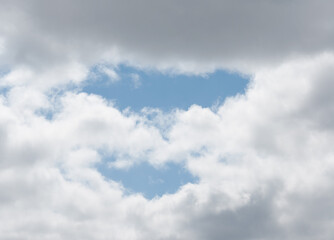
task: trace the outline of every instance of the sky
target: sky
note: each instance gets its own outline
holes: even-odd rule
[[[139,111],[144,108],[158,108],[163,111],[171,111],[175,108],[187,110],[191,105],[195,104],[204,107],[210,107],[222,103],[226,97],[244,93],[249,81],[248,76],[240,76],[239,74],[222,70],[211,73],[207,73],[204,75],[191,75],[162,73],[155,71],[145,71],[125,66],[121,66],[112,72],[115,76],[109,76],[104,71],[106,66],[99,66],[92,69],[90,75],[81,90],[86,93],[99,95],[114,102],[115,106],[120,109],[130,108],[135,111]]]
[[[242,76],[238,74],[221,70],[203,75],[188,75],[180,74],[176,75],[149,70],[145,71],[127,66],[120,66],[110,72],[106,71],[106,66],[100,65],[94,67],[90,70],[90,74],[80,91],[85,93],[98,95],[113,102],[115,107],[122,110],[127,109],[138,112],[145,108],[168,112],[178,109],[186,110],[193,105],[197,105],[208,108],[217,108],[228,97],[243,94],[249,81],[246,76]],[[161,197],[163,194],[174,193],[183,185],[187,183],[195,183],[198,179],[193,175],[181,164],[167,164],[163,166],[154,167],[144,162],[135,165],[129,169],[117,169],[108,167],[108,162],[117,161],[115,157],[106,157],[97,167],[102,176],[122,184],[129,193],[141,193],[145,197],[151,199],[155,197]]]
[[[32,0],[2,0],[0,8],[0,239],[95,240],[115,239],[134,240],[220,239],[239,240],[330,240],[334,238],[333,224],[334,128],[334,24],[332,11],[334,3],[328,0],[265,1],[261,0],[181,0],[139,0],[62,0],[54,1]]]

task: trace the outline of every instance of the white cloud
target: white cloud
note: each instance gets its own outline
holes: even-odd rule
[[[52,99],[41,91],[21,86],[12,88],[2,99],[0,107],[0,149],[1,159],[0,182],[1,190],[0,199],[1,239],[16,239],[28,236],[35,239],[191,239],[247,239],[251,237],[255,239],[329,239],[333,238],[332,223],[333,213],[330,209],[333,188],[332,177],[334,171],[332,143],[334,139],[333,126],[329,120],[333,113],[332,105],[333,99],[328,88],[332,82],[334,59],[332,55],[324,54],[312,59],[287,62],[278,68],[264,69],[255,74],[245,94],[230,98],[216,110],[194,106],[185,111],[175,111],[165,115],[157,113],[155,120],[152,111],[146,110],[142,113],[120,112],[110,103],[98,96],[69,92]],[[139,195],[125,195],[121,185],[101,176],[94,166],[101,161],[101,153],[115,156],[119,167],[126,167],[138,161],[147,161],[154,165],[161,164],[171,161],[184,161],[187,169],[200,178],[199,184],[187,184],[176,193],[152,200],[148,200]],[[38,110],[44,108],[53,110],[52,119],[45,119]]]
[[[104,66],[100,66],[98,67],[99,71],[100,71],[108,76],[109,80],[113,83],[119,81],[120,79],[120,77],[114,69]]]
[[[316,1],[231,1],[144,1],[139,3],[130,1],[29,1],[3,0],[0,11],[0,60],[1,74],[0,124],[0,239],[7,239],[211,239],[289,239],[334,239],[333,224],[334,213],[331,205],[333,197],[334,150],[332,144],[334,140],[333,53],[332,2],[324,0]],[[86,79],[90,66],[98,66],[101,62],[106,64],[101,70],[114,82],[120,78],[111,66],[122,63],[164,71],[198,74],[220,68],[236,70],[253,76],[245,94],[229,98],[220,106],[211,109],[193,106],[187,110],[177,110],[167,113],[152,109],[145,109],[140,113],[119,110],[102,97],[68,90],[67,85],[77,86]],[[189,171],[199,178],[199,183],[185,185],[176,193],[149,200],[139,194],[125,195],[123,187],[110,179],[106,179],[95,168],[105,156],[115,158],[112,167],[127,168],[140,161],[146,161],[155,166],[172,162],[183,162]]]
[[[141,84],[140,76],[137,74],[133,73],[132,75],[131,73],[131,77],[132,83],[134,88],[139,88]]]

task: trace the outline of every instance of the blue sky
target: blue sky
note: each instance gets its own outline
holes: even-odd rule
[[[139,70],[135,68],[121,65],[115,71],[119,77],[118,81],[112,82],[106,74],[98,70],[98,66],[92,69],[91,79],[88,80],[82,90],[84,92],[96,94],[115,102],[116,107],[122,109],[130,107],[131,110],[138,111],[144,107],[160,108],[160,110],[167,111],[176,108],[187,110],[191,105],[195,104],[205,107],[210,107],[216,104],[220,104],[224,101],[226,97],[233,96],[239,93],[242,94],[247,86],[248,79],[237,74],[220,70],[204,76],[196,76],[164,74],[157,71],[149,71]],[[114,180],[121,183],[130,193],[137,192],[142,193],[145,197],[150,199],[156,196],[161,196],[166,193],[174,193],[183,185],[187,183],[195,183],[198,179],[190,174],[182,164],[168,164],[161,168],[156,168],[146,163],[137,164],[127,169],[117,169],[108,167],[108,159],[105,159],[103,164],[98,165],[98,169],[106,178]]]
[[[93,68],[92,71],[94,77],[87,81],[82,91],[89,93],[93,93],[114,101],[116,106],[121,109],[129,107],[134,111],[138,111],[144,107],[158,108],[165,111],[168,111],[174,108],[186,109],[195,104],[205,107],[210,107],[218,103],[222,103],[226,97],[234,95],[238,93],[243,93],[248,83],[248,79],[235,73],[231,73],[221,70],[215,72],[204,76],[197,76],[165,74],[157,71],[145,71],[122,65],[115,70],[121,79],[113,83],[109,80],[107,75],[97,70],[99,68]],[[137,78],[135,84],[133,78]]]
[[[181,186],[187,183],[196,183],[199,179],[192,175],[180,164],[170,163],[165,165],[158,168],[156,168],[146,162],[140,163],[133,166],[127,169],[120,169],[112,168],[108,167],[107,161],[103,163],[99,165],[97,169],[108,179],[111,179],[120,183],[125,187],[128,193],[141,193],[145,197],[149,199],[156,197],[160,197],[165,193],[172,194],[176,192],[179,188]]]

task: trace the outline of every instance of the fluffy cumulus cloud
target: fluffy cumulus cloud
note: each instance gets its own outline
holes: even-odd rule
[[[3,0],[0,11],[0,239],[22,239],[98,239],[208,239],[253,240],[283,239],[294,240],[315,239],[328,240],[334,237],[333,179],[334,173],[334,96],[332,92],[334,85],[334,29],[331,10],[333,2],[324,0],[316,1],[242,1],[123,1],[77,1]],[[195,105],[186,110],[175,109],[167,113],[156,109],[144,109],[139,112],[120,110],[101,96],[80,92],[80,84],[89,77],[89,69],[96,66],[114,81],[122,81],[113,68],[122,63],[141,68],[175,73],[200,74],[222,68],[235,70],[252,77],[245,93],[228,98],[219,107],[207,108]],[[185,184],[176,193],[148,199],[139,193],[129,194],[121,184],[102,175],[97,167],[107,160],[110,168],[126,169],[145,161],[157,168],[171,162],[183,164],[190,173],[198,178],[198,182]]]

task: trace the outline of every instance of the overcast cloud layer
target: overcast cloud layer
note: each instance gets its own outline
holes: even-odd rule
[[[54,75],[53,71],[63,74],[55,80],[49,80],[48,84],[60,83],[62,78],[78,81],[83,78],[87,66],[103,61],[111,63],[128,62],[134,65],[172,70],[177,72],[200,73],[222,67],[251,73],[265,65],[278,64],[282,61],[299,56],[309,56],[333,50],[334,34],[332,16],[333,2],[328,0],[313,1],[309,0],[275,1],[254,0],[250,1],[242,0],[228,1],[224,0],[194,1],[187,0],[179,1],[165,1],[145,0],[141,1],[117,0],[110,1],[74,0],[45,1],[41,0],[22,1],[18,0],[1,0],[0,32],[3,55],[1,62],[11,68],[21,68],[35,72]]]
[[[333,178],[334,174],[334,96],[331,91],[334,87],[334,30],[331,1],[188,1],[50,1],[34,0],[28,1],[2,0],[0,10],[0,63],[1,67],[0,126],[0,239],[100,240],[105,239],[196,239],[261,240],[281,239],[294,240],[330,240],[334,238]],[[252,77],[245,93],[227,99],[222,105],[212,109],[194,105],[185,111],[176,109],[166,114],[158,109],[144,109],[140,112],[121,111],[101,96],[85,94],[75,90],[87,77],[92,66],[102,64],[106,72],[117,78],[112,69],[121,63],[173,73],[201,74],[219,68],[232,69]],[[169,162],[181,163],[199,179],[199,183],[183,185],[177,193],[149,200],[138,193],[127,195],[123,186],[102,176],[96,168],[105,156],[112,156],[117,160],[108,165],[117,168],[128,168],[144,160],[158,168]]]

